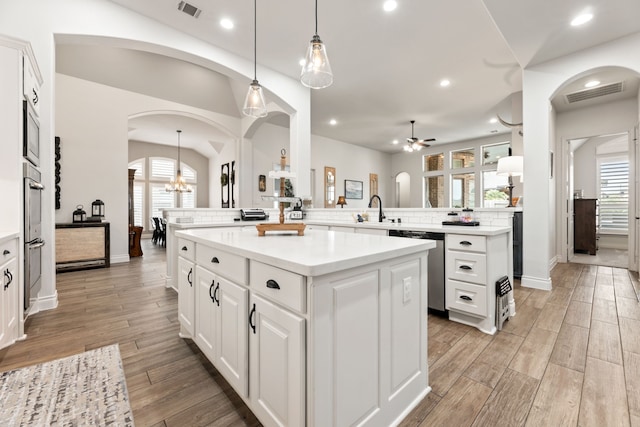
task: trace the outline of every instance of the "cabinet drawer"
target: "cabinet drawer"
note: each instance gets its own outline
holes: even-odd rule
[[[482,317],[487,316],[487,309],[488,305],[487,298],[487,287],[468,283],[459,282],[454,280],[447,280],[446,285],[446,308],[452,310],[466,313]]]
[[[18,253],[17,248],[17,239],[10,239],[0,244],[0,265],[4,264],[7,261],[13,258],[17,257]]]
[[[247,285],[247,258],[218,249],[198,244],[196,247],[196,263],[200,266],[224,277],[240,285]]]
[[[486,240],[485,236],[468,235],[458,234],[453,234],[447,233],[446,238],[447,249],[454,250],[468,251],[475,252],[486,252]]]
[[[251,289],[265,295],[273,300],[302,313],[306,312],[306,281],[304,277],[300,275],[255,261],[251,261],[250,271],[251,285]]]
[[[447,278],[453,279],[485,285],[486,283],[486,255],[480,253],[453,251],[449,250],[446,254],[446,264]]]
[[[179,238],[177,241],[178,246],[177,247],[178,255],[195,262],[195,243],[191,241],[185,239]]]

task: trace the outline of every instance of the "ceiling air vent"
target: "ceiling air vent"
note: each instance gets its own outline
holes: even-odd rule
[[[178,8],[181,11],[195,18],[198,18],[202,10],[184,1],[180,1]]]
[[[590,89],[580,91],[572,93],[566,95],[566,99],[568,103],[572,103],[590,99],[603,96],[623,92],[623,82],[617,82]]]

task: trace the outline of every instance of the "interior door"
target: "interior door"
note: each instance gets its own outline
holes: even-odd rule
[[[633,155],[634,175],[631,181],[635,186],[635,191],[629,193],[635,195],[635,202],[632,206],[634,207],[634,211],[632,215],[630,215],[630,224],[634,224],[633,233],[634,238],[629,240],[629,246],[631,246],[632,241],[634,246],[629,248],[629,269],[633,271],[638,271],[640,266],[640,212],[640,152],[639,154],[640,147],[638,147],[640,135],[639,124],[636,124],[633,130],[633,139],[631,143],[630,151]]]

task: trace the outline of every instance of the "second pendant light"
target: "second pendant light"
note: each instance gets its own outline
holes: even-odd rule
[[[257,0],[254,0],[254,78],[249,87],[242,110],[245,115],[258,118],[267,116],[267,109],[262,88],[257,79]]]
[[[300,79],[302,84],[313,89],[321,89],[330,86],[333,82],[333,75],[326,51],[325,46],[319,37],[317,29],[318,25],[318,9],[317,0],[315,2],[315,33],[308,47],[301,73]]]

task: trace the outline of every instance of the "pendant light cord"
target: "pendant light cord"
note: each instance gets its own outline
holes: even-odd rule
[[[254,80],[258,81],[257,80],[257,0],[254,0]]]
[[[180,136],[181,132],[182,131],[178,130],[178,162],[177,169],[179,172],[181,167],[180,160]]]
[[[318,35],[318,4],[317,0],[315,0],[315,35]]]

